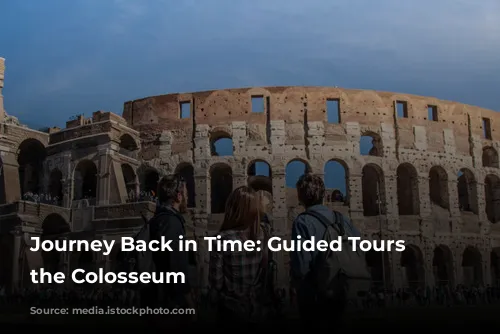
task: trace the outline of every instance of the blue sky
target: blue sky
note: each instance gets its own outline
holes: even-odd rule
[[[104,110],[121,113],[124,101],[146,96],[177,92],[248,86],[295,85],[324,85],[393,91],[432,96],[500,110],[500,1],[496,0],[378,0],[306,0],[210,0],[31,0],[17,1],[0,1],[0,57],[6,58],[7,68],[4,91],[6,111],[33,127],[63,125],[68,118],[76,114]]]

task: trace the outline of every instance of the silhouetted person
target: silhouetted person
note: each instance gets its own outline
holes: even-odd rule
[[[261,320],[258,313],[261,310],[258,297],[260,293],[263,266],[266,265],[266,252],[263,247],[260,251],[255,250],[251,252],[227,249],[228,250],[217,250],[213,249],[210,255],[209,278],[211,293],[215,295],[217,303],[219,320],[221,326],[233,329],[236,324],[256,322]],[[252,189],[245,185],[234,190],[228,198],[225,210],[225,216],[219,233],[222,241],[229,240],[233,241],[260,240],[263,246],[264,237],[260,222],[261,200],[258,194]]]
[[[292,289],[295,289],[300,315],[305,329],[310,330],[327,327],[331,329],[340,327],[338,323],[332,322],[336,317],[340,318],[343,309],[340,305],[338,312],[327,311],[317,302],[318,298],[314,281],[313,273],[318,250],[313,252],[301,250],[290,252]],[[323,204],[325,193],[325,186],[323,180],[318,176],[308,173],[301,176],[296,185],[297,193],[300,204],[304,207],[306,211],[314,211],[322,215],[333,223],[335,221],[334,212]],[[326,229],[320,221],[311,215],[299,215],[293,223],[292,232],[292,240],[297,241],[300,234],[302,241],[309,240],[314,236],[316,241],[323,240]],[[360,236],[360,233],[353,227],[348,219],[344,215],[344,227],[347,235]]]
[[[192,279],[190,276],[190,264],[194,264],[194,257],[191,252],[183,251],[179,251],[179,236],[186,237],[185,226],[185,218],[181,215],[187,211],[187,194],[186,182],[179,175],[175,174],[174,175],[166,176],[159,181],[157,194],[158,198],[157,212],[150,222],[150,240],[159,240],[162,236],[167,240],[174,240],[169,244],[173,251],[157,252],[153,252],[153,258],[156,272],[179,272],[184,273],[186,278],[185,283],[167,284],[157,284],[151,289],[149,298],[153,303],[163,307],[174,308],[194,308],[191,285]],[[190,317],[183,315],[184,319],[188,319]],[[172,317],[170,314],[163,317]]]

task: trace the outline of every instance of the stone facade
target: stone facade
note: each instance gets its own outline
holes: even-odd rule
[[[135,233],[142,223],[141,213],[150,218],[155,206],[147,197],[163,174],[179,172],[186,178],[191,199],[187,226],[189,237],[198,239],[215,233],[222,220],[224,201],[231,189],[247,184],[271,194],[274,235],[289,239],[293,218],[302,210],[296,201],[294,188],[286,188],[286,172],[289,162],[300,161],[308,171],[321,175],[331,172],[326,166],[335,162],[345,170],[345,195],[330,188],[326,204],[348,215],[368,239],[404,239],[408,249],[404,252],[368,253],[367,258],[375,279],[397,287],[442,284],[497,284],[499,277],[500,221],[500,174],[498,153],[500,136],[494,131],[500,122],[500,115],[490,110],[433,98],[393,93],[323,87],[268,87],[236,89],[155,96],[125,103],[122,117],[108,112],[95,112],[90,119],[80,116],[67,122],[65,129],[51,128],[41,132],[4,122],[0,125],[1,176],[0,191],[0,241],[3,252],[0,268],[0,284],[9,284],[14,288],[29,284],[28,269],[42,265],[63,270],[79,267],[102,267],[112,271],[116,254],[105,257],[99,254],[31,254],[25,250],[31,235],[76,238],[117,238]],[[288,282],[288,255],[276,252],[279,285],[286,286]],[[207,285],[208,253],[202,248],[198,253],[198,276],[201,288]],[[218,140],[227,140],[233,154],[218,154],[214,147]],[[51,194],[37,204],[26,197],[26,193]],[[257,175],[255,163],[268,166],[268,175]],[[370,138],[372,149],[362,154],[362,138]]]

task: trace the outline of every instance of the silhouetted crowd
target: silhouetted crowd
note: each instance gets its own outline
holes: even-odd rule
[[[454,289],[448,285],[443,286],[420,288],[414,289],[402,288],[391,291],[383,291],[383,289],[374,289],[368,293],[363,306],[365,308],[370,308],[384,306],[420,306],[439,305],[443,306],[493,304],[500,303],[500,287],[494,287],[490,286],[484,287],[477,285],[473,286],[457,285]]]
[[[4,287],[0,288],[0,311],[9,309],[11,311],[16,309],[24,310],[28,307],[36,306],[43,307],[89,307],[98,306],[102,307],[111,306],[129,307],[141,305],[140,294],[135,290],[119,286],[110,287],[84,288],[75,288],[71,289],[58,287],[27,288],[11,294]],[[384,291],[378,288],[372,289],[367,295],[360,299],[360,303],[356,305],[356,309],[374,309],[388,307],[411,307],[442,306],[500,304],[500,287],[494,287],[470,286],[458,285],[454,289],[448,286],[432,287],[412,289],[405,288],[392,291]],[[201,295],[197,298],[198,310],[206,309],[206,301],[210,296]],[[293,305],[293,298],[287,302]]]
[[[57,196],[52,196],[49,194],[39,194],[31,192],[27,192],[22,196],[22,200],[36,203],[40,203],[59,206],[62,202],[62,199]]]
[[[127,202],[131,203],[136,202],[150,201],[151,202],[157,202],[157,198],[155,192],[153,191],[142,191],[137,194],[135,191],[131,190],[128,195],[128,197]]]
[[[114,306],[126,307],[140,304],[139,294],[134,290],[121,287],[105,288],[98,287],[90,289],[84,288],[75,288],[71,289],[58,287],[45,287],[41,288],[30,288],[22,289],[14,293],[7,293],[5,288],[0,289],[0,310],[24,310],[28,307],[36,306],[39,307],[73,307]]]

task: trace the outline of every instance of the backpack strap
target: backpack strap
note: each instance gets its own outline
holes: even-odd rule
[[[339,235],[339,236],[343,237],[346,235],[345,231],[344,222],[342,214],[336,211],[332,211],[334,215],[335,220],[333,223],[322,214],[316,211],[311,210],[307,210],[300,214],[303,215],[309,215],[315,217],[325,228],[326,230],[329,226],[333,226]]]

